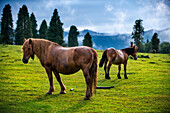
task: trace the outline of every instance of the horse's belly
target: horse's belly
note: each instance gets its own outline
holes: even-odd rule
[[[124,61],[124,60],[120,58],[116,58],[112,63],[118,65],[123,63]]]
[[[58,72],[64,74],[71,74],[75,73],[80,70],[80,68],[76,66],[59,66],[61,67],[55,70]]]
[[[70,70],[62,71],[59,73],[66,74],[72,74],[77,72],[81,69],[73,69],[75,70]]]
[[[114,64],[118,65],[123,63],[124,62],[117,61],[113,61],[113,65]]]

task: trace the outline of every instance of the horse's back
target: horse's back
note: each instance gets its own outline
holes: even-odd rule
[[[116,51],[118,51],[116,49],[112,48],[108,48],[106,49],[107,53],[107,57],[109,61],[110,61],[116,57],[117,53]]]
[[[113,48],[108,48],[107,51],[107,56],[109,61],[112,61],[112,63],[117,65],[123,63],[124,63],[124,54],[121,50],[117,50]]]

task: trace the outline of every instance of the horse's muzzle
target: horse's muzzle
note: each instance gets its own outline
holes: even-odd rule
[[[28,63],[28,59],[22,59],[23,63],[27,64]]]
[[[137,60],[137,58],[134,58],[134,60]]]

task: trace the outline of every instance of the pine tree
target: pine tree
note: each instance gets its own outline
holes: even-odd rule
[[[83,40],[83,46],[87,46],[92,47],[93,45],[92,38],[90,34],[89,35],[89,31],[85,36]]]
[[[77,37],[79,35],[79,31],[78,33],[76,26],[75,27],[74,25],[70,27],[70,29],[68,37],[68,47],[71,47],[78,46],[78,42]]]
[[[23,30],[24,28],[22,22],[23,24],[22,19],[22,8],[20,8],[18,15],[17,26],[15,32],[15,44],[19,45],[20,43],[20,45],[23,44],[24,36],[24,31]]]
[[[47,24],[45,20],[44,19],[40,26],[39,33],[39,37],[45,39],[47,39]]]
[[[28,10],[26,6],[27,5],[23,5],[22,9],[23,11],[22,15],[23,13],[23,18],[24,30],[24,34],[25,38],[29,38],[33,36],[32,35],[31,22],[29,16]]]
[[[135,21],[135,26],[134,24],[132,35],[132,40],[133,38],[135,43],[138,47],[140,52],[143,48],[143,46],[142,41],[143,43],[144,28],[142,24],[142,21],[144,21],[140,19]]]
[[[31,23],[32,27],[31,26],[32,29],[33,38],[38,38],[37,29],[37,23],[34,13],[32,13],[30,17],[30,20],[32,24]]]
[[[23,44],[24,38],[28,38],[32,37],[31,20],[30,22],[30,20],[28,10],[25,4],[24,6],[23,4],[22,8],[20,8],[18,15],[17,26],[15,32],[15,42],[18,46],[19,45]]]
[[[65,44],[63,38],[63,32],[64,32],[62,27],[63,23],[60,21],[60,17],[58,16],[58,12],[56,8],[53,13],[53,15],[51,19],[50,24],[48,31],[48,40],[53,41],[51,42],[55,42],[62,46],[66,45]]]
[[[151,40],[152,46],[152,50],[154,50],[155,48],[156,52],[158,52],[160,40],[158,38],[158,34],[156,33],[155,32]]]
[[[13,23],[11,10],[11,6],[8,4],[9,5],[5,5],[5,7],[4,7],[2,16],[1,21],[1,37],[2,39],[1,38],[2,43],[7,44],[13,44],[13,35],[14,37],[13,30]]]

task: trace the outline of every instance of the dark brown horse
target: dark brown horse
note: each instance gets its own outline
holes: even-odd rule
[[[136,46],[132,46],[134,47],[131,47],[123,49],[117,50],[113,48],[109,48],[105,50],[102,56],[102,59],[100,61],[99,67],[102,67],[105,62],[104,71],[105,69],[105,77],[106,79],[110,79],[109,75],[109,71],[112,64],[120,65],[118,67],[118,76],[117,74],[118,79],[121,79],[120,72],[121,68],[121,64],[124,64],[124,75],[125,79],[129,79],[128,78],[126,74],[126,68],[129,55],[133,56],[136,61],[137,59],[137,58],[136,54],[138,50],[138,47]],[[107,62],[109,61],[108,68],[107,66]]]
[[[97,54],[95,50],[89,47],[81,46],[83,47],[76,47],[66,48],[61,46],[56,43],[51,42],[47,40],[41,39],[35,39],[31,38],[29,39],[25,40],[23,46],[23,59],[22,59],[24,63],[28,63],[28,61],[30,57],[33,59],[34,59],[34,54],[38,57],[42,65],[45,69],[49,79],[50,84],[50,88],[47,94],[52,94],[53,91],[54,93],[53,79],[52,72],[54,73],[61,87],[61,89],[60,94],[64,94],[66,93],[65,91],[66,89],[64,85],[61,80],[59,73],[66,74],[72,74],[80,70],[80,68],[83,72],[86,82],[87,87],[86,94],[85,98],[84,99],[88,100],[96,90],[97,78],[97,66],[98,58]]]

